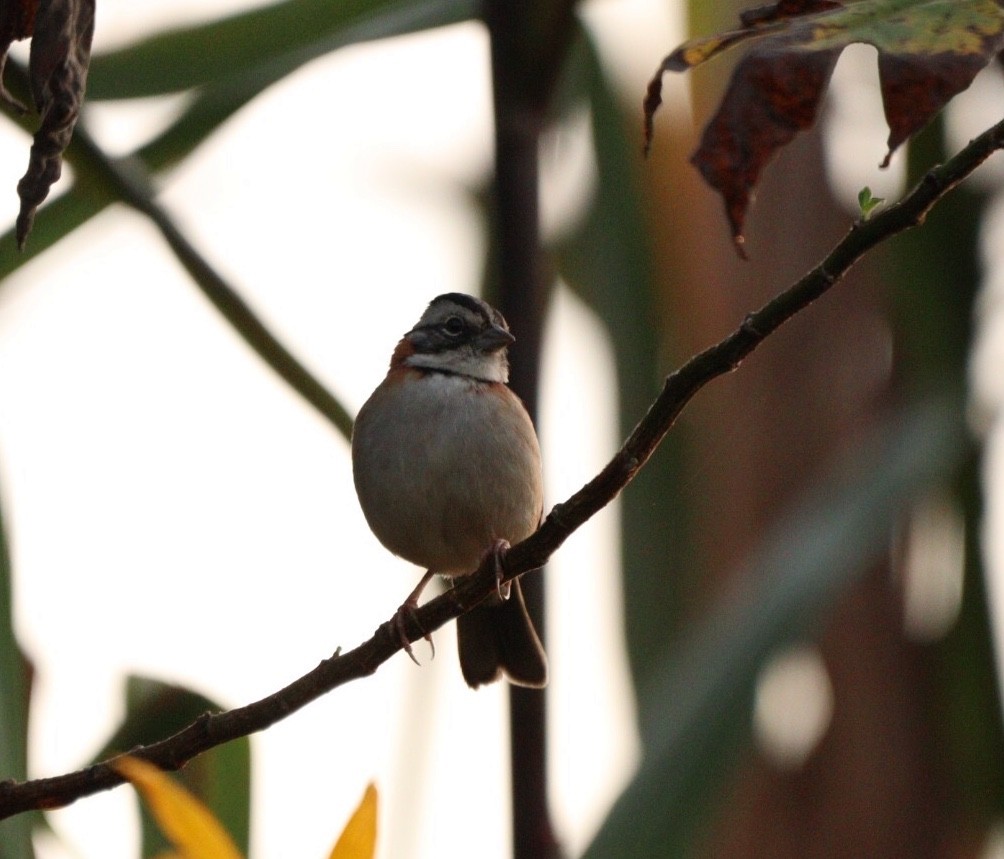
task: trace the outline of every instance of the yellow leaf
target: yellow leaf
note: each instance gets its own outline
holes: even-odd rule
[[[362,799],[330,853],[329,859],[374,859],[377,830],[377,815],[378,795],[375,787],[371,782],[366,788]]]
[[[114,761],[111,766],[120,774],[131,782],[143,798],[161,830],[183,859],[243,859],[230,837],[212,814],[204,805],[156,767],[138,758],[125,756]]]

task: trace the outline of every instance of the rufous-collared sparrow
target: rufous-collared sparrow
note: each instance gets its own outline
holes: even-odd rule
[[[377,538],[389,551],[428,570],[395,617],[403,638],[403,615],[415,610],[422,589],[436,573],[453,578],[474,572],[489,553],[498,561],[506,547],[531,535],[540,523],[543,499],[540,451],[532,422],[520,399],[509,389],[507,348],[515,341],[502,315],[482,300],[454,292],[434,298],[417,324],[396,345],[387,375],[358,413],[351,439],[354,483],[365,518]],[[547,683],[547,659],[527,612],[517,579],[507,600],[501,591],[457,620],[460,662],[465,680],[473,688],[505,676],[515,684],[539,688]]]

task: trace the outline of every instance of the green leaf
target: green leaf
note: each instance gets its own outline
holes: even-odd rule
[[[14,635],[12,609],[12,564],[2,517],[0,514],[0,780],[9,779],[24,780],[27,775],[27,733],[31,670],[19,647]],[[0,822],[0,859],[30,859],[34,855],[31,842],[32,816],[20,815]]]
[[[986,462],[980,457],[974,457],[956,483],[956,497],[964,514],[966,539],[962,602],[957,621],[944,639],[936,643],[939,682],[938,697],[941,704],[933,708],[939,720],[939,733],[945,740],[956,791],[970,819],[988,827],[994,825],[1004,811],[1004,733],[993,625],[994,616],[987,590],[987,572],[982,542],[985,536],[984,476],[988,473]]]
[[[873,196],[870,188],[866,186],[858,192],[858,202],[863,220],[867,220],[875,208],[885,202],[885,198],[877,197]]]
[[[103,760],[141,745],[153,742],[175,733],[208,711],[220,711],[220,707],[209,699],[182,687],[143,677],[130,676],[125,684],[126,713],[122,723],[94,760]],[[187,789],[204,802],[230,835],[244,854],[248,853],[250,809],[250,740],[242,738],[211,750],[190,762],[180,774],[180,779]],[[169,846],[145,807],[142,811],[143,857],[152,857]]]
[[[82,191],[76,184],[68,193],[60,195],[43,206],[39,211],[44,213],[36,221],[31,238],[22,253],[18,251],[13,227],[0,236],[0,290],[6,277],[54,245],[67,235],[104,209],[114,199],[106,193],[94,194]]]
[[[276,15],[280,22],[309,4],[304,0],[290,0],[286,3],[198,27],[166,34],[114,53],[93,58],[89,78],[87,99],[120,98],[169,92],[176,86],[204,84],[179,118],[136,154],[154,174],[186,158],[228,119],[266,89],[312,60],[344,46],[451,24],[473,17],[477,9],[473,0],[440,0],[434,3],[406,0],[370,2],[343,8],[343,4],[326,3],[324,20],[308,32],[291,25],[302,41],[283,40],[289,49],[279,54],[271,43],[243,67],[219,62],[218,56],[197,65],[199,72],[179,70],[182,56],[190,52],[211,55],[217,38],[225,41],[246,26],[249,17],[263,26],[257,14]],[[72,142],[65,157],[78,174],[78,181],[64,194],[41,207],[31,241],[23,254],[17,254],[13,229],[0,236],[0,281],[115,201],[114,192],[104,184],[100,176],[88,176],[87,164],[82,164],[80,146]],[[7,76],[14,79],[24,74],[15,63],[8,63]],[[169,84],[168,74],[177,74],[179,83]],[[261,30],[256,36],[263,38],[269,31]]]
[[[996,0],[860,0],[846,5],[801,3],[805,7],[815,6],[810,13],[779,13],[776,8],[767,6],[747,13],[742,29],[690,40],[673,51],[663,64],[667,70],[680,70],[696,66],[743,42],[766,42],[773,48],[807,51],[826,51],[856,42],[871,44],[884,53],[918,57],[946,55],[979,57],[985,63],[1004,34],[1004,11]]]
[[[985,547],[987,475],[991,473],[985,446],[967,465],[951,493],[964,514],[966,540],[962,603],[958,620],[945,638],[933,644],[934,675],[938,683],[931,709],[940,736],[946,740],[946,760],[954,777],[953,794],[973,826],[991,826],[1004,815],[1004,728],[999,683],[999,661],[995,653],[993,613],[989,603]],[[888,244],[876,256],[891,303],[894,340],[901,355],[910,358],[899,363],[899,377],[906,390],[941,388],[970,377],[973,364],[973,345],[985,275],[981,262],[981,237],[993,194],[977,184],[965,183],[942,201],[921,230],[908,232]],[[920,180],[931,165],[949,157],[941,118],[912,141],[907,153],[908,186]]]
[[[737,580],[745,585],[711,612],[685,644],[665,651],[642,698],[652,703],[642,715],[642,732],[646,756],[641,768],[617,802],[585,855],[588,859],[686,855],[690,839],[706,813],[710,795],[742,743],[748,739],[754,685],[761,666],[774,650],[805,632],[822,609],[829,604],[887,548],[891,530],[905,506],[925,488],[950,478],[966,449],[961,406],[955,401],[926,405],[891,420],[864,442],[850,462],[842,462],[777,526]]]
[[[158,34],[129,47],[93,57],[88,86],[89,100],[133,98],[176,92],[235,77],[260,74],[275,81],[275,63],[290,70],[343,46],[456,23],[476,16],[478,5],[471,0],[357,0],[288,0],[211,22]]]

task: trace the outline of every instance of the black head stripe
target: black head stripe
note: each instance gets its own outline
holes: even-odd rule
[[[463,293],[448,293],[436,297],[429,305],[418,324],[406,335],[417,352],[431,354],[465,348],[474,348],[477,337],[494,326],[508,330],[505,320],[499,312],[478,298]],[[446,331],[446,322],[454,315],[459,316],[464,322],[464,331]]]
[[[437,297],[430,303],[430,307],[443,302],[450,302],[464,308],[469,310],[483,318],[486,322],[491,323],[495,321],[492,317],[492,309],[484,302],[472,296],[461,293],[447,293]]]

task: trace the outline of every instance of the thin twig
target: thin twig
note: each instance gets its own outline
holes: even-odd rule
[[[694,357],[666,379],[662,392],[622,447],[599,474],[564,503],[555,506],[536,533],[512,548],[503,561],[506,582],[543,565],[573,532],[620,493],[649,458],[689,400],[710,381],[733,370],[768,336],[840,281],[858,259],[877,244],[922,222],[933,206],[998,149],[1004,148],[1004,121],[973,140],[955,158],[931,170],[902,201],[872,216],[869,221],[857,223],[819,266],[744,321],[729,337]],[[372,638],[345,654],[338,653],[276,693],[241,708],[203,716],[173,736],[130,752],[169,770],[176,770],[199,754],[228,741],[262,730],[337,687],[371,674],[403,647],[390,620],[378,627]],[[56,808],[123,782],[104,761],[75,773],[18,783],[11,781],[0,783],[0,820],[30,809]],[[408,625],[408,636],[413,642],[475,606],[497,590],[493,567],[489,562],[474,574],[461,580],[457,586],[421,607]]]

